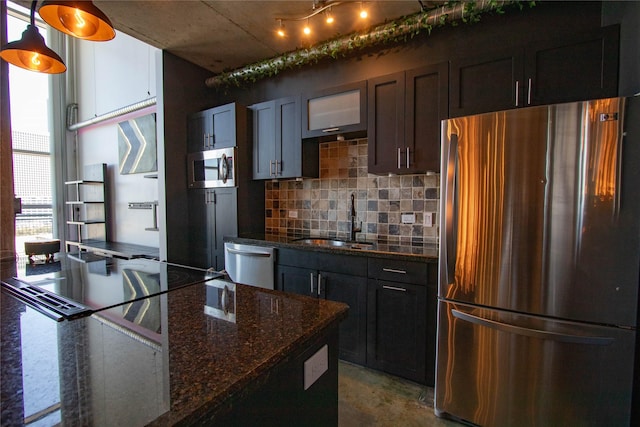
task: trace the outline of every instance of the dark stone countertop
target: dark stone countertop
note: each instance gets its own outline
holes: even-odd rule
[[[295,236],[258,233],[260,234],[242,234],[237,237],[225,237],[225,241],[243,244],[251,244],[261,246],[266,246],[335,253],[340,253],[346,255],[365,255],[369,257],[374,257],[414,261],[431,262],[429,263],[437,262],[438,256],[438,247],[435,245],[413,245],[398,243],[390,243],[382,241],[376,242],[369,242],[371,245],[359,245],[357,249],[346,247],[338,247],[303,244],[296,240],[307,238],[311,236]]]
[[[106,310],[85,318],[57,323],[0,291],[2,425],[22,425],[24,418],[42,410],[51,412],[41,421],[46,424],[81,425],[164,425],[201,423],[222,412],[256,388],[293,353],[330,328],[336,327],[347,314],[347,306],[340,303],[236,284],[235,307],[226,313],[211,307],[220,296],[218,287],[212,286],[216,279]]]

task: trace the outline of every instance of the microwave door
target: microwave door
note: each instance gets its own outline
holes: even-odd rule
[[[204,188],[227,187],[235,186],[235,172],[233,163],[233,159],[235,155],[235,148],[212,150],[190,154],[188,158],[189,188]]]

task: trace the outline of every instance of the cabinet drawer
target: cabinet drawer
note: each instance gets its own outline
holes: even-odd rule
[[[390,281],[406,283],[410,283],[427,286],[427,277],[428,265],[425,263],[409,261],[377,258],[369,258],[368,263],[368,277],[373,278]]]
[[[277,256],[277,264],[311,269],[357,276],[366,277],[367,269],[367,258],[363,256],[343,254],[334,254],[311,250],[299,250],[284,248],[279,248]]]

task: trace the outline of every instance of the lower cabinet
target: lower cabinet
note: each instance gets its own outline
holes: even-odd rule
[[[339,349],[339,358],[348,361],[409,379],[422,384],[433,385],[435,376],[436,313],[437,305],[437,264],[385,258],[330,254],[306,250],[287,249],[279,249],[276,270],[276,288],[282,291],[289,292],[346,303],[350,307],[348,317],[340,324]]]
[[[340,324],[339,345],[339,358],[345,360],[362,365],[366,364],[366,337],[367,283],[366,277],[360,277],[352,275],[284,265],[277,265],[277,278],[276,285],[279,290],[346,303],[350,307],[348,317]]]
[[[426,355],[426,333],[427,303],[426,286],[406,284],[373,279],[369,279],[368,298],[367,363],[370,367],[422,383],[425,383]]]

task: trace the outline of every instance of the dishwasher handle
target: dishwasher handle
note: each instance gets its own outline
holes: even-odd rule
[[[227,247],[226,250],[230,253],[244,256],[257,257],[267,257],[265,258],[271,257],[271,253],[263,252],[246,251],[240,250],[235,249]]]

